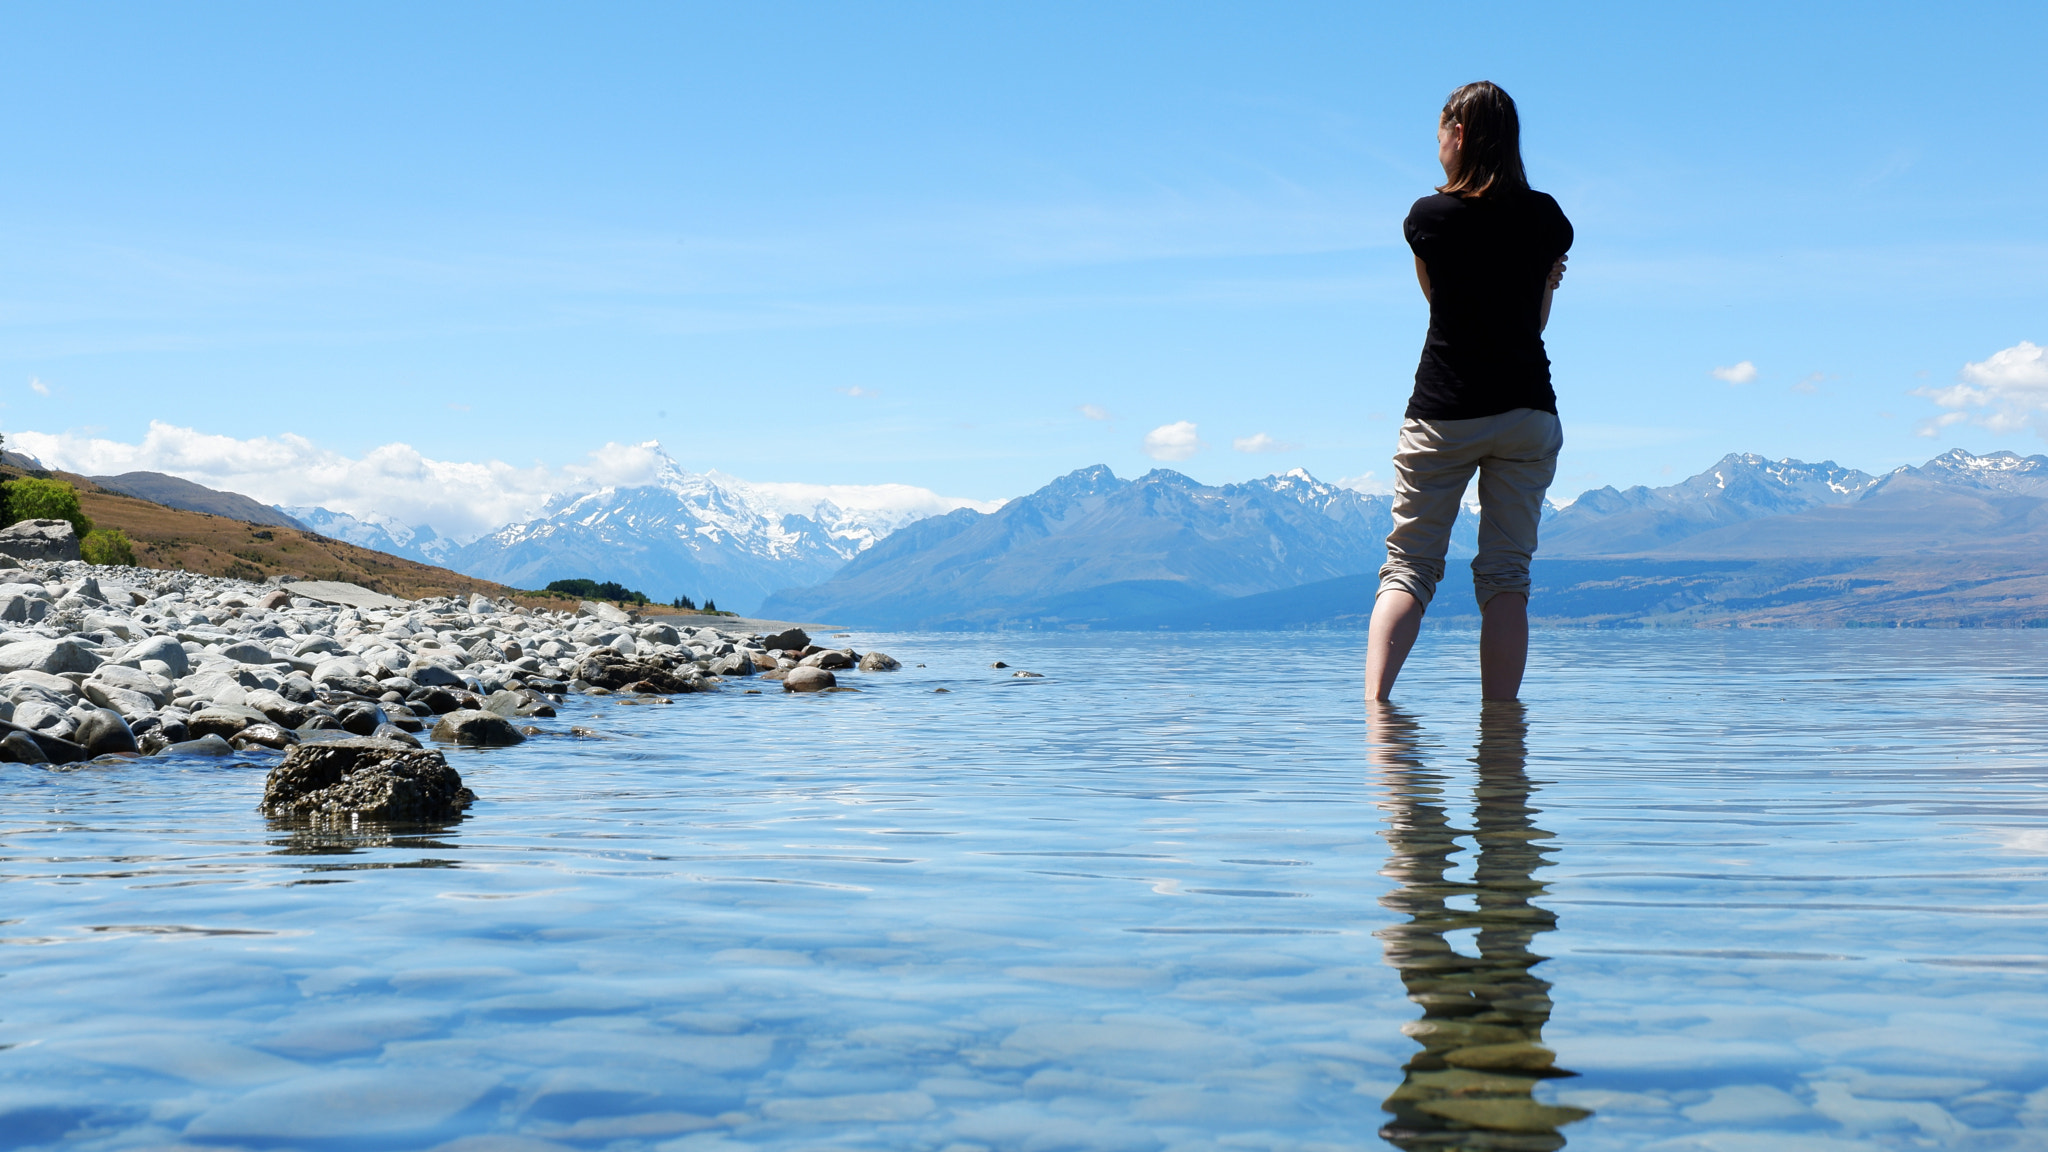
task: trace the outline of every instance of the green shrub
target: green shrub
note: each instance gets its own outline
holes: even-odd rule
[[[92,530],[92,521],[82,510],[76,492],[69,483],[52,479],[25,478],[6,483],[0,493],[0,502],[4,502],[5,521],[10,524],[27,519],[56,519],[70,521],[81,542]]]
[[[586,599],[619,602],[632,602],[643,605],[649,602],[648,597],[643,593],[629,589],[614,581],[599,582],[582,578],[556,580],[547,585],[546,591],[568,594]]]
[[[118,565],[132,567],[138,566],[131,542],[121,529],[94,529],[87,533],[81,541],[81,556],[85,562],[96,565]]]

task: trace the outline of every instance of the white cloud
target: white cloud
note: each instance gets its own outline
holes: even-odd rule
[[[1298,450],[1300,446],[1296,443],[1279,441],[1264,432],[1260,432],[1251,436],[1235,438],[1232,442],[1233,449],[1242,453],[1267,453],[1286,452]]]
[[[1959,383],[1948,387],[1915,389],[1912,394],[1927,397],[1950,411],[1922,423],[1919,431],[1922,436],[1936,436],[1941,429],[1968,421],[2002,434],[2027,429],[2048,439],[2048,349],[2023,340],[2015,346],[1994,353],[1983,361],[1967,363],[1958,373]]]
[[[1386,495],[1393,493],[1394,487],[1391,479],[1381,479],[1371,470],[1357,476],[1337,479],[1334,483],[1339,487],[1370,495]]]
[[[50,395],[50,390],[49,386],[38,378],[32,377],[28,383],[28,387],[39,395],[46,396]]]
[[[403,442],[383,445],[356,459],[321,447],[298,435],[236,439],[154,421],[139,445],[72,434],[11,433],[8,447],[33,454],[51,466],[88,475],[109,475],[132,471],[162,471],[209,487],[242,493],[268,504],[323,507],[367,520],[387,517],[409,526],[431,525],[437,532],[463,542],[503,525],[532,518],[552,495],[650,483],[675,463],[655,440],[636,444],[607,443],[569,466],[518,468],[500,461],[466,462],[433,460]],[[711,473],[719,482],[743,489],[784,511],[809,514],[824,500],[847,510],[883,512],[889,528],[963,506],[991,512],[1003,502],[950,498],[910,485],[816,485],[749,482]]]
[[[873,398],[880,394],[878,390],[867,389],[857,386],[848,386],[836,390],[843,394],[855,398]]]
[[[1083,416],[1092,421],[1107,421],[1111,419],[1111,415],[1106,409],[1094,404],[1081,404],[1077,409]]]
[[[1144,437],[1143,448],[1145,454],[1156,460],[1177,461],[1188,459],[1197,453],[1205,445],[1198,438],[1196,423],[1188,421],[1181,421],[1156,427]]]
[[[1744,360],[1732,366],[1716,367],[1709,374],[1732,385],[1748,384],[1757,379],[1758,371],[1752,361]]]
[[[781,514],[812,515],[820,504],[829,503],[844,510],[881,514],[867,519],[892,531],[916,520],[968,507],[986,513],[1000,508],[1006,501],[945,497],[929,489],[903,484],[841,485],[748,481],[713,470],[707,474],[720,484],[743,491]]]

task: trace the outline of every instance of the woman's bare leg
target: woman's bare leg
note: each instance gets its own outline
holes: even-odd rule
[[[1482,683],[1482,698],[1487,701],[1512,701],[1517,699],[1525,669],[1529,642],[1527,613],[1528,599],[1524,593],[1502,592],[1492,596],[1482,608],[1482,633],[1480,643]],[[1378,617],[1376,610],[1372,626],[1377,635]]]
[[[1370,624],[1366,669],[1366,692],[1368,699],[1380,701],[1388,700],[1399,672],[1417,638],[1425,610],[1423,604],[1413,595],[1404,591],[1385,589],[1376,598]]]

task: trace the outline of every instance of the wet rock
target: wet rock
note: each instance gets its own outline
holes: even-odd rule
[[[782,681],[785,692],[816,692],[836,686],[836,678],[831,671],[813,666],[799,666],[784,674]]]
[[[378,727],[372,734],[374,738],[388,740],[403,744],[409,747],[418,748],[422,747],[418,739],[407,730],[391,723],[386,723]]]
[[[195,736],[216,735],[226,739],[238,734],[252,723],[251,710],[239,707],[216,706],[202,709],[192,714],[188,724],[189,729]],[[268,722],[268,717],[262,717],[262,722]]]
[[[444,714],[432,731],[431,736],[435,741],[472,746],[507,746],[523,742],[524,737],[505,717],[479,709],[463,709]]]
[[[229,740],[230,745],[240,750],[253,746],[275,749],[283,749],[300,743],[300,738],[297,734],[274,723],[252,723]]]
[[[491,694],[483,703],[483,710],[508,718],[520,715],[520,709],[528,703],[526,697],[517,691],[501,690]]]
[[[22,731],[10,731],[0,741],[0,762],[35,764],[49,763],[50,759],[32,737]]]
[[[801,628],[792,628],[783,632],[762,637],[761,644],[764,649],[797,652],[809,646],[811,642],[810,638]]]
[[[0,721],[0,733],[22,735],[36,745],[48,762],[60,764],[79,762],[91,758],[84,747],[72,741],[48,732],[32,730],[13,722]]]
[[[993,669],[1005,669],[1010,667],[1006,662],[1000,661],[996,661],[989,666]]]
[[[879,651],[870,651],[862,656],[858,664],[858,669],[863,672],[895,671],[902,667],[901,662]]]
[[[410,666],[406,671],[406,677],[421,687],[462,687],[463,679],[453,671],[438,664],[427,663]]]
[[[312,704],[318,700],[317,686],[308,678],[301,675],[294,675],[284,679],[275,690],[287,700],[299,704]]]
[[[454,693],[445,688],[423,688],[409,695],[407,700],[408,704],[437,715],[452,712],[462,707],[462,703]]]
[[[1043,678],[1043,674],[1029,671],[1024,671],[1020,670],[1012,673],[1013,678]]]
[[[737,650],[726,655],[718,657],[710,662],[709,669],[711,674],[721,676],[751,676],[756,670],[756,665],[751,654],[743,650]]]
[[[31,519],[17,522],[0,529],[0,553],[20,560],[75,561],[80,559],[79,541],[73,526],[65,520]]]
[[[799,662],[799,667],[811,667],[829,670],[837,670],[855,667],[856,659],[851,649],[821,651],[805,657]]]
[[[370,736],[378,726],[388,722],[388,717],[379,706],[365,702],[353,702],[335,709],[335,718],[342,729],[358,736]]]
[[[234,748],[227,740],[216,734],[209,734],[191,740],[171,744],[163,750],[165,755],[226,756],[233,754]]]
[[[265,816],[319,823],[351,823],[358,820],[415,823],[446,823],[459,818],[463,810],[477,798],[439,752],[414,749],[396,741],[358,738],[294,747],[268,776],[260,810]]]
[[[79,722],[74,735],[74,742],[82,746],[91,757],[117,753],[130,753],[139,751],[138,744],[123,717],[117,712],[104,708],[95,708]]]

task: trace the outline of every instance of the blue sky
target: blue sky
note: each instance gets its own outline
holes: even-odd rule
[[[1005,498],[1087,463],[1142,473],[1148,431],[1188,421],[1201,448],[1170,465],[1213,483],[1301,466],[1325,478],[1384,476],[1426,318],[1399,227],[1409,203],[1436,182],[1433,117],[1450,87],[1489,77],[1521,103],[1531,178],[1560,199],[1580,237],[1549,333],[1569,442],[1557,490],[1670,481],[1737,449],[1880,469],[1955,447],[2040,451],[2048,414],[2048,278],[2042,5],[1650,6],[951,3],[868,5],[12,5],[0,94],[9,169],[0,186],[0,430],[59,437],[84,462],[93,440],[139,445],[153,422],[197,431],[220,456],[303,443],[354,460],[396,440],[429,459],[563,470],[604,444],[659,439],[684,465],[768,481],[916,484],[961,497]]]

